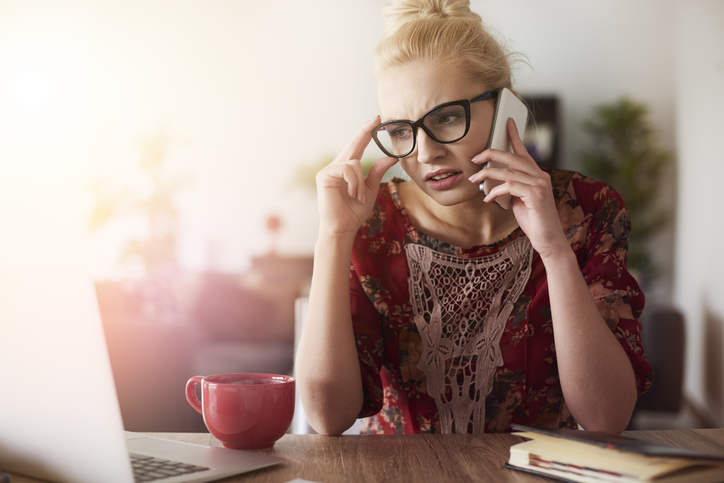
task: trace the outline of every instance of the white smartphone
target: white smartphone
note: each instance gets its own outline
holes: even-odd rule
[[[489,148],[511,152],[513,151],[507,130],[507,122],[510,117],[515,121],[518,132],[521,137],[525,131],[528,118],[528,110],[524,103],[507,88],[503,88],[499,92],[497,99],[493,121],[487,147]],[[503,183],[500,181],[487,178],[481,186],[481,190],[487,195],[494,187]],[[511,195],[504,195],[497,198],[494,202],[503,209],[508,209],[511,204]],[[506,166],[498,162],[490,161],[482,169],[489,167],[505,168]]]

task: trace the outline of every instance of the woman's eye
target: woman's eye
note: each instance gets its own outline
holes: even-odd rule
[[[411,131],[409,128],[405,127],[406,128],[400,128],[393,130],[389,132],[391,139],[396,140],[403,140],[407,138],[411,135]]]
[[[436,116],[436,124],[439,126],[444,127],[457,125],[459,122],[464,121],[465,116],[464,112],[456,112],[452,113],[442,113]]]

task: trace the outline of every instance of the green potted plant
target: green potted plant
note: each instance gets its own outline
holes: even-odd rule
[[[613,186],[622,196],[631,220],[632,229],[630,237],[628,267],[637,277],[642,285],[646,285],[655,279],[659,272],[651,251],[651,241],[672,221],[671,209],[662,205],[660,195],[666,173],[672,162],[672,154],[659,144],[658,136],[649,119],[649,110],[645,104],[626,97],[595,106],[591,115],[583,122],[583,127],[593,140],[591,147],[583,152],[580,159],[582,171]]]

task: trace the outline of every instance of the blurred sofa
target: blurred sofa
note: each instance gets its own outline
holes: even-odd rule
[[[186,382],[191,376],[233,372],[261,372],[291,374],[293,364],[294,322],[294,300],[306,293],[311,279],[312,257],[290,257],[270,256],[254,258],[250,270],[236,274],[213,272],[198,274],[175,273],[162,283],[155,282],[154,289],[149,290],[150,281],[122,282],[96,282],[96,289],[125,429],[131,431],[164,432],[195,432],[206,431],[201,416],[186,403],[184,388]],[[165,299],[161,310],[149,310],[154,298]]]

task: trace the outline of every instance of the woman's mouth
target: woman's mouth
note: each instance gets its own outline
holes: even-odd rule
[[[441,175],[433,176],[431,179],[435,181],[440,181],[454,175],[456,173],[447,173]]]
[[[441,170],[427,174],[425,178],[428,185],[435,190],[444,190],[449,188],[460,178],[461,172],[452,170]]]

